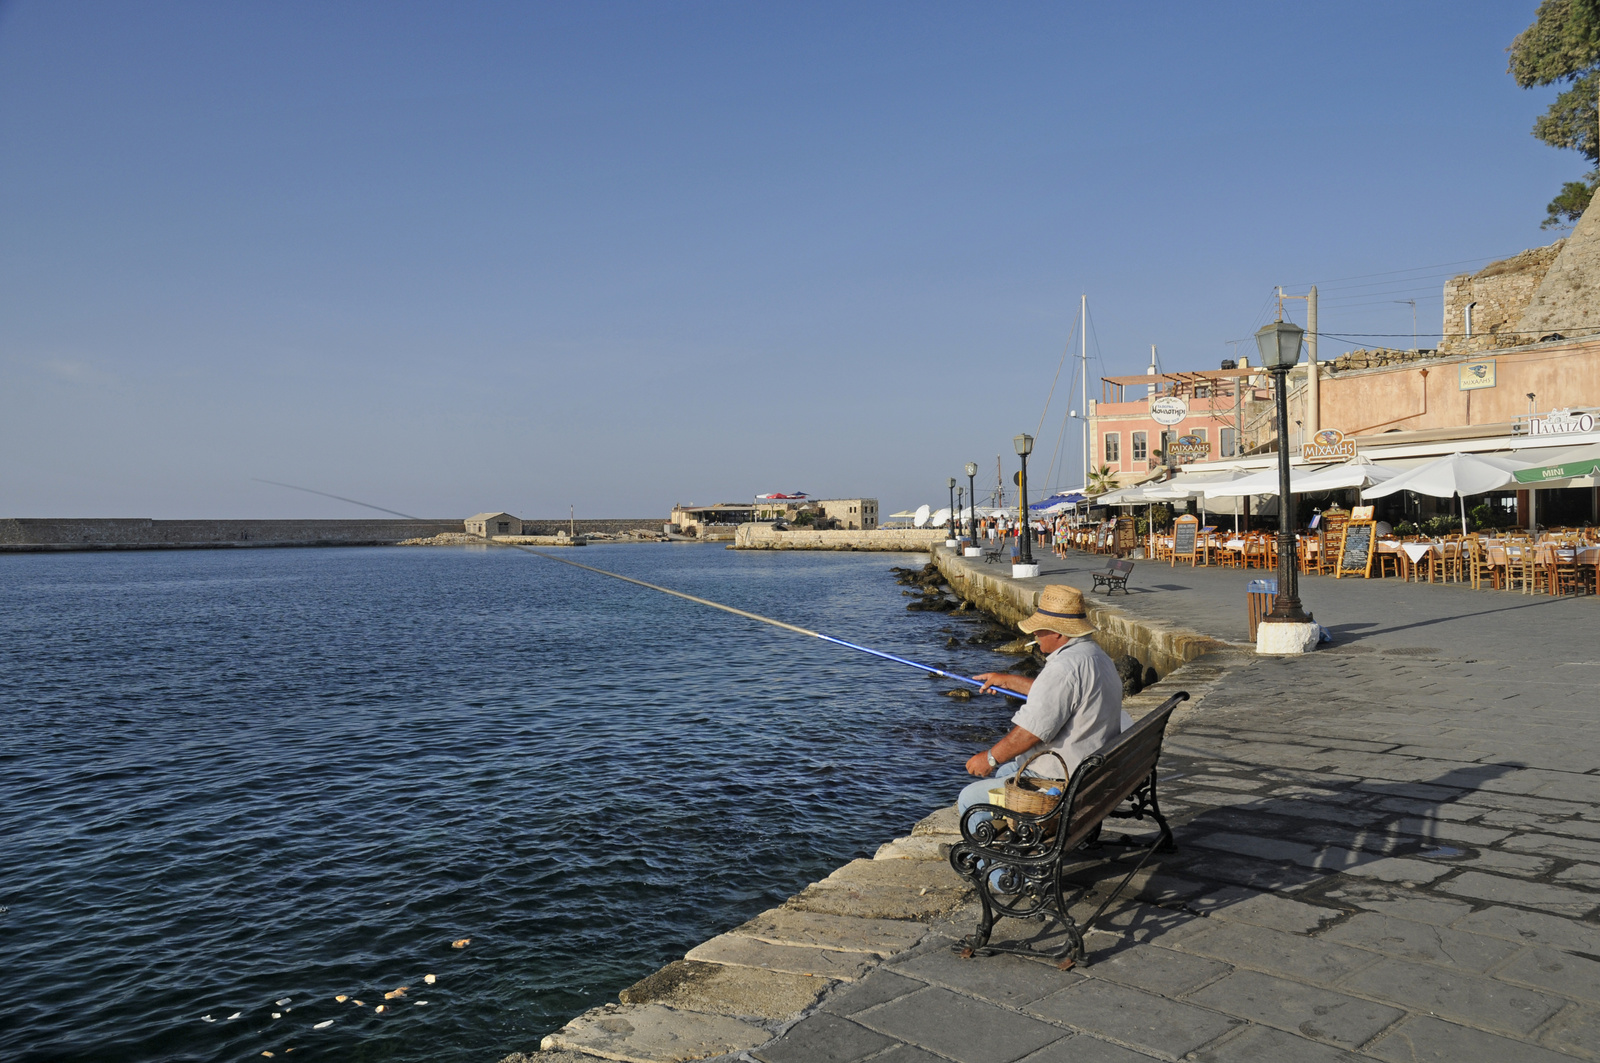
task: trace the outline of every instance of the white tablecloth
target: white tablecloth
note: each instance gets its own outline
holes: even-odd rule
[[[1434,549],[1433,544],[1421,543],[1403,543],[1402,549],[1413,564],[1417,563]]]

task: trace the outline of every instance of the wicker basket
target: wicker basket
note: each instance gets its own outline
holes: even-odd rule
[[[1004,801],[1006,810],[1038,816],[1053,812],[1064,799],[1067,786],[1065,777],[1061,779],[1030,777],[1023,775],[1034,761],[1044,756],[1055,757],[1061,764],[1065,776],[1068,769],[1063,757],[1053,751],[1045,751],[1029,759],[1016,774],[1004,779]],[[1043,792],[1046,787],[1058,790],[1055,795]]]

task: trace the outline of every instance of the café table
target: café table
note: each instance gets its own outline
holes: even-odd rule
[[[1415,576],[1417,566],[1434,550],[1434,544],[1427,542],[1406,542],[1399,545],[1408,562],[1408,581]],[[1429,581],[1433,582],[1431,568],[1429,574]]]

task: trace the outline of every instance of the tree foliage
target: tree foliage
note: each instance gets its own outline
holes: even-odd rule
[[[1095,469],[1091,469],[1086,487],[1086,493],[1092,496],[1103,494],[1116,489],[1118,482],[1117,476],[1109,465],[1103,465]]]
[[[1600,164],[1600,54],[1600,0],[1542,0],[1533,24],[1516,37],[1509,49],[1509,71],[1520,87],[1529,88],[1561,83],[1568,86],[1536,122],[1532,132],[1540,140],[1555,147],[1578,151],[1592,163]],[[1559,195],[1547,205],[1546,227],[1574,223],[1587,207],[1600,180],[1600,165],[1579,181],[1565,183]]]

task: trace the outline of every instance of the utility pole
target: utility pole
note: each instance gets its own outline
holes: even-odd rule
[[[1416,299],[1408,299],[1406,300],[1393,300],[1394,303],[1403,305],[1408,304],[1411,306],[1413,319],[1413,352],[1417,350],[1418,345],[1417,334]]]

